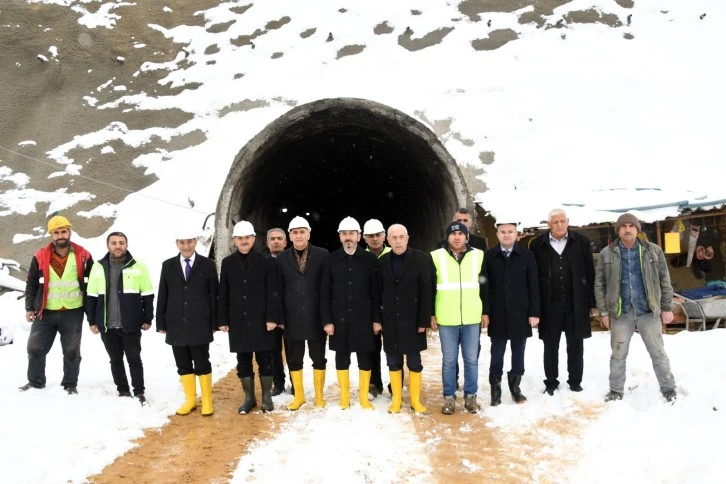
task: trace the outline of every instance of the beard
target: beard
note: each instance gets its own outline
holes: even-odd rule
[[[54,246],[57,248],[64,249],[68,247],[69,245],[69,239],[58,239],[53,242]]]

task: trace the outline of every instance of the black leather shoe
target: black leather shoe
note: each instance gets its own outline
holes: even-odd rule
[[[275,384],[271,392],[271,396],[278,396],[283,393],[284,387],[284,383],[283,385],[279,385]]]
[[[569,384],[569,387],[571,391],[575,392],[579,392],[583,391],[583,390],[582,386],[578,383],[572,383],[574,384]]]
[[[148,405],[148,402],[144,394],[140,394],[135,396],[135,398],[139,401],[142,406],[144,406]]]
[[[77,387],[75,386],[66,386],[64,388],[68,395],[73,395],[78,394]]]
[[[543,393],[545,393],[549,395],[550,396],[554,396],[555,391],[557,390],[557,386],[553,385],[546,385],[545,389]]]
[[[119,397],[132,397],[132,393],[131,395],[130,391],[123,391],[118,393]]]

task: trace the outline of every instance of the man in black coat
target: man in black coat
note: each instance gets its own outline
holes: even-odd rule
[[[402,405],[403,361],[405,355],[409,373],[409,383],[411,406],[416,413],[426,413],[427,409],[421,403],[421,373],[423,369],[420,352],[427,348],[426,329],[430,327],[430,317],[433,300],[431,261],[429,254],[407,247],[409,236],[405,226],[398,224],[389,226],[387,239],[392,251],[379,258],[378,279],[379,289],[381,293],[381,322],[384,335],[384,345],[391,382],[392,402],[388,413],[399,413]]]
[[[342,247],[328,256],[323,268],[321,287],[321,309],[325,332],[330,336],[330,349],[336,352],[335,362],[341,394],[340,399],[340,408],[347,409],[350,404],[350,390],[349,369],[351,361],[351,352],[356,352],[359,370],[359,401],[362,408],[373,409],[368,396],[372,365],[371,354],[375,346],[374,335],[381,331],[376,256],[360,247],[361,230],[357,221],[351,217],[346,217],[339,225],[338,231]]]
[[[289,353],[284,335],[283,329],[279,327],[274,330],[275,342],[275,347],[273,351],[273,368],[274,374],[272,396],[278,396],[284,391],[285,383],[285,364],[283,360],[283,347],[285,350],[285,355]],[[272,228],[267,231],[266,243],[270,256],[275,258],[283,252],[287,245],[287,237],[285,231],[281,228]]]
[[[564,210],[556,209],[550,212],[548,216],[549,231],[532,240],[529,248],[534,253],[538,268],[541,303],[541,320],[539,326],[539,336],[544,345],[545,392],[552,396],[559,386],[558,375],[558,358],[561,333],[565,333],[567,349],[568,384],[571,390],[577,392],[582,391],[581,383],[583,372],[583,339],[591,336],[591,315],[597,312],[594,294],[595,270],[590,242],[586,236],[568,230],[569,220]]]
[[[326,365],[325,350],[326,334],[323,328],[320,305],[320,291],[322,268],[328,253],[327,249],[316,247],[309,243],[311,229],[309,223],[302,217],[296,216],[290,222],[288,231],[293,247],[280,254],[277,259],[282,309],[281,319],[290,352],[286,356],[294,391],[294,399],[287,409],[298,410],[305,402],[302,374],[305,345],[307,341],[310,357],[313,361],[315,398],[315,405],[321,408],[325,406],[323,395]]]
[[[253,353],[258,366],[262,392],[262,412],[274,410],[271,393],[273,380],[272,352],[274,348],[274,331],[279,321],[279,294],[275,261],[268,255],[254,249],[255,231],[251,223],[243,220],[234,225],[233,233],[234,243],[237,251],[223,259],[221,268],[217,319],[220,330],[229,332],[230,351],[237,353],[237,372],[246,398],[237,411],[241,414],[247,414],[258,405],[254,391],[254,378],[252,361]]]
[[[211,363],[209,357],[209,345],[213,340],[213,332],[218,330],[216,320],[218,280],[216,266],[213,261],[196,253],[197,236],[192,230],[178,233],[176,241],[179,254],[163,262],[161,269],[156,316],[158,332],[166,335],[165,342],[171,346],[185,397],[185,403],[175,412],[179,415],[186,415],[196,408],[196,377],[198,377],[202,394],[202,416],[208,416],[213,414]]]
[[[511,347],[511,370],[508,374],[508,383],[512,397],[517,404],[527,401],[520,388],[520,384],[524,371],[524,356],[527,337],[532,337],[532,328],[539,324],[540,307],[539,284],[535,259],[530,251],[515,244],[517,237],[517,223],[497,223],[497,236],[500,244],[486,252],[486,261],[489,277],[489,294],[485,325],[488,324],[488,333],[491,340],[491,359],[489,373],[489,380],[491,387],[491,405],[495,406],[501,403],[501,381],[503,373],[503,360],[508,340]]]

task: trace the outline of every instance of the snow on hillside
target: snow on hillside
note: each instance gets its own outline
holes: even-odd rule
[[[153,27],[180,44],[176,61],[159,65],[153,61],[154,45],[137,46],[150,57],[139,69],[169,72],[160,82],[171,86],[199,85],[170,96],[116,90],[117,100],[96,105],[96,109],[182,109],[195,116],[177,128],[133,129],[117,122],[67,141],[48,154],[60,164],[83,175],[83,168],[66,155],[76,146],[107,148],[111,140],[138,147],[148,139],[203,130],[205,142],[183,150],[145,155],[136,161],[160,180],[114,207],[99,201],[99,213],[116,215],[115,225],[128,233],[131,253],[147,262],[156,281],[161,261],[176,252],[170,235],[181,219],[201,223],[215,208],[219,191],[236,152],[266,125],[298,104],[342,95],[373,100],[401,110],[431,127],[441,119],[451,123],[439,136],[460,165],[482,169],[480,178],[491,191],[506,195],[556,193],[611,211],[615,206],[601,200],[598,189],[658,187],[677,200],[685,190],[697,197],[724,198],[723,178],[726,147],[721,133],[726,105],[718,46],[726,44],[725,3],[714,0],[637,2],[631,10],[605,0],[576,0],[556,9],[547,22],[553,25],[572,10],[591,9],[616,14],[623,26],[568,23],[565,28],[545,29],[517,22],[519,12],[482,14],[493,23],[473,22],[450,2],[311,1],[303,2],[257,2],[243,13],[234,13],[239,4],[225,3],[200,13],[206,26]],[[581,457],[566,476],[541,474],[537,478],[576,482],[720,482],[726,467],[719,455],[719,429],[725,429],[726,329],[665,337],[681,398],[673,407],[663,403],[641,342],[634,337],[626,400],[606,406],[600,402],[607,388],[608,335],[599,333],[586,343],[585,393],[575,396],[564,391],[551,400],[541,394],[541,343],[534,338],[529,344],[524,388],[531,400],[525,406],[488,408],[471,420],[515,431],[524,424],[568,412],[574,402],[600,410],[598,417],[576,438]],[[15,344],[0,347],[0,389],[5,417],[0,449],[3,482],[82,482],[128,449],[144,428],[163,425],[182,397],[170,351],[158,333],[144,335],[144,355],[151,408],[142,408],[116,398],[103,345],[85,329],[79,395],[71,399],[60,390],[61,356],[58,342],[48,357],[48,389],[21,394],[14,389],[25,382],[27,332],[22,329],[23,306],[14,292],[0,296],[3,324],[15,326]],[[391,460],[377,450],[378,443],[406,431],[408,418],[390,419],[378,402],[375,435],[368,434],[330,468],[344,481],[357,482],[355,458],[385,459],[376,480],[391,482],[416,463],[408,453]],[[88,193],[44,193],[25,188],[28,176],[0,167],[0,179],[16,187],[0,192],[1,213],[31,213],[37,202],[52,201],[50,210],[69,209]],[[81,24],[94,28],[114,28],[116,16],[137,5],[130,2],[103,2],[93,15],[84,1],[48,0],[74,10]],[[248,463],[268,464],[269,477],[276,477],[279,452],[290,451],[283,438],[260,444],[242,459],[236,479],[243,480]],[[438,29],[454,27],[437,45],[413,52],[396,43],[409,26],[413,40]],[[512,29],[519,37],[494,51],[476,51],[470,43],[496,29]],[[212,348],[215,380],[235,366],[224,337],[218,337]],[[286,427],[285,439],[336,415],[331,407],[321,415],[301,414]],[[312,459],[295,459],[301,481],[324,480]],[[516,207],[507,196],[490,197],[479,194],[494,213]],[[249,44],[236,46],[231,40],[264,28],[271,21],[279,22]],[[86,240],[73,236],[99,257],[104,253],[104,237]],[[487,381],[488,341],[484,338],[479,383]],[[345,46],[365,46],[359,54],[338,57]],[[389,34],[374,35],[374,27],[384,22],[394,30]],[[16,241],[43,236],[40,226],[30,234],[17,234]],[[215,34],[204,28],[232,21],[228,29]],[[326,442],[330,437],[324,426],[311,442]],[[486,165],[479,159],[482,152],[495,152],[494,162]],[[108,87],[126,86],[126,81],[109,79]],[[189,176],[202,164],[205,177]],[[163,2],[151,2],[152,8],[170,10]],[[595,211],[578,215],[585,219],[599,214]],[[305,38],[299,34],[313,28],[316,32]],[[479,399],[488,402],[484,385]],[[578,187],[576,197],[565,187]],[[612,203],[626,203],[615,194]]]

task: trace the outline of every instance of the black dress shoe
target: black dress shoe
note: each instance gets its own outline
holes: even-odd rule
[[[73,395],[78,394],[77,387],[75,386],[66,386],[64,388],[68,395]]]
[[[132,395],[130,391],[122,391],[118,393],[119,397],[132,397]]]
[[[284,385],[274,385],[272,390],[271,391],[271,396],[278,396],[283,393],[284,387]]]
[[[146,399],[144,394],[140,394],[135,396],[135,398],[139,401],[142,406],[144,406],[148,405],[147,399]]]
[[[554,396],[555,391],[557,390],[557,386],[553,385],[546,385],[545,389],[543,393],[545,393],[549,395],[550,396]]]
[[[578,383],[572,383],[574,384],[569,384],[569,387],[571,391],[575,392],[579,392],[583,391],[583,390],[582,386]]]

